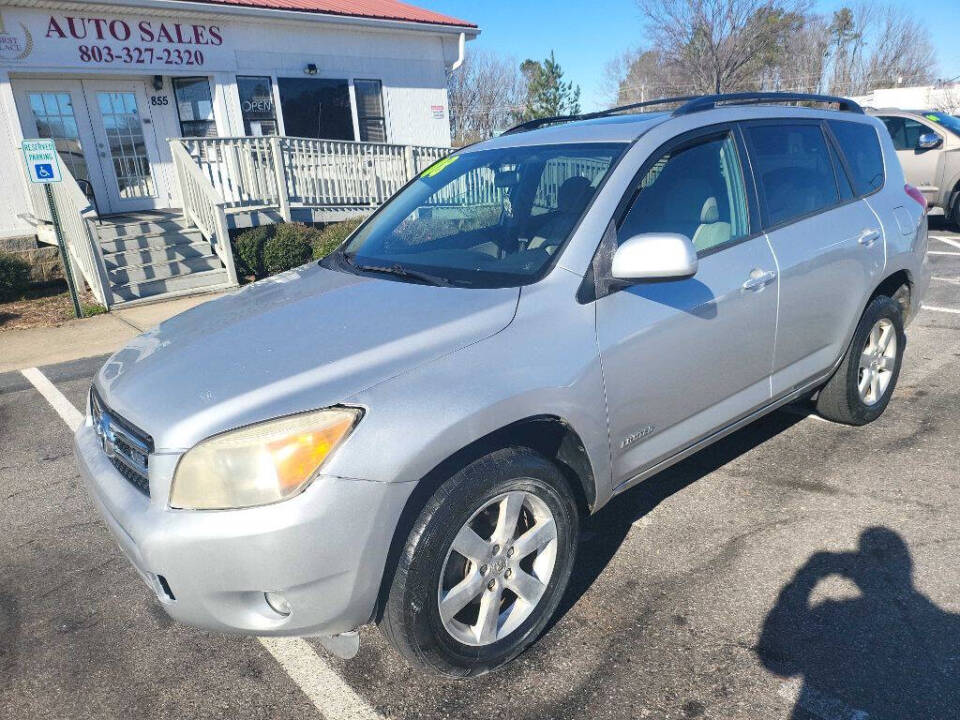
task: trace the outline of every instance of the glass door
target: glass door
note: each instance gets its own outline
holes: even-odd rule
[[[81,84],[79,81],[29,80],[14,80],[13,85],[24,137],[53,139],[65,167],[77,181],[84,193],[101,201],[105,199],[106,189],[99,168],[95,141]]]
[[[158,150],[144,85],[136,82],[90,82],[84,81],[83,85],[91,112],[91,122],[103,173],[111,212],[118,212],[156,209],[166,205],[166,195],[158,185],[156,169],[158,162]]]

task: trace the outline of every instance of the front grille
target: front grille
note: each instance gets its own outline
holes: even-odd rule
[[[110,461],[120,474],[145,495],[149,496],[148,468],[149,456],[153,449],[152,439],[133,425],[108,409],[103,403],[95,389],[91,387],[90,402],[92,421],[102,448]]]

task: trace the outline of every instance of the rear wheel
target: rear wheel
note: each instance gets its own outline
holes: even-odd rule
[[[816,407],[820,415],[833,421],[854,425],[862,425],[873,421],[882,414],[890,400],[900,371],[905,343],[901,306],[887,296],[878,296],[872,300],[863,315],[841,365],[819,394]]]
[[[411,664],[438,674],[463,677],[482,674],[511,660],[536,639],[555,611],[569,579],[575,553],[579,514],[566,481],[555,465],[530,449],[512,448],[495,452],[472,463],[445,482],[428,502],[412,530],[399,561],[380,624],[385,635]]]

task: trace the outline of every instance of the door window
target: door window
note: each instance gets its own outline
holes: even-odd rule
[[[217,137],[217,132],[209,83],[206,78],[174,78],[173,83],[181,128],[181,132],[184,137]]]
[[[745,189],[736,144],[731,135],[726,134],[674,148],[656,160],[642,179],[631,208],[620,227],[619,237],[621,241],[640,233],[663,232],[680,233],[690,238],[699,253],[719,248],[737,241],[749,235],[749,215]]]
[[[760,195],[765,210],[767,227],[788,222],[839,204],[839,196],[834,167],[823,132],[819,124],[799,124],[780,123],[768,125],[748,125],[745,129],[758,182]]]
[[[278,86],[286,136],[325,139],[354,140],[354,134],[348,84],[347,80],[307,78],[278,78]]]
[[[920,135],[932,132],[929,128],[918,122],[908,118],[892,116],[881,117],[891,136],[896,150],[912,150],[916,149]]]
[[[278,130],[271,77],[267,76],[238,76],[237,81],[245,132],[246,136],[261,136],[278,134]]]
[[[858,195],[867,195],[881,188],[884,183],[884,170],[882,152],[876,130],[867,124],[831,120],[828,124],[839,143],[853,175],[853,181]]]
[[[39,137],[54,140],[58,153],[73,177],[87,183],[81,183],[85,191],[89,191],[91,187],[88,183],[89,175],[83,152],[77,122],[71,97],[68,92],[43,92],[28,94],[30,106],[34,116]]]
[[[386,143],[385,119],[383,110],[381,82],[377,80],[355,80],[354,82],[358,120],[361,141]]]
[[[156,194],[135,92],[101,92],[97,94],[98,104],[118,187],[119,198],[124,199],[152,197]]]

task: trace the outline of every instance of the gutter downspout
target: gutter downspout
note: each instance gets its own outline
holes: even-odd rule
[[[450,72],[457,70],[463,63],[465,56],[465,33],[460,31],[458,39],[458,59],[451,65]]]

